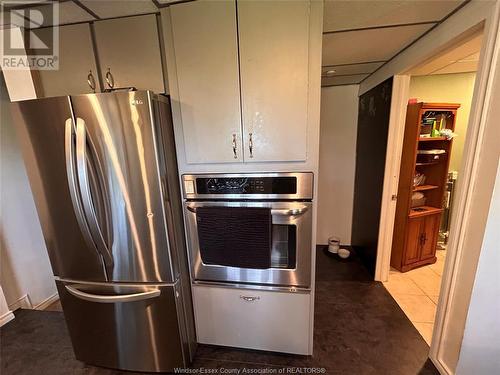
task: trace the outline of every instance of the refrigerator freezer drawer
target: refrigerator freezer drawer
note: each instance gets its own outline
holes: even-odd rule
[[[242,289],[203,285],[193,285],[192,289],[195,311],[196,330],[199,343],[263,350],[305,355],[311,355],[310,335],[310,309],[311,297],[310,293],[295,293]]]
[[[172,285],[131,285],[83,283],[56,280],[58,290],[66,321],[72,341],[76,358],[88,364],[126,370],[146,372],[171,372],[176,367],[185,367],[181,334],[183,316],[176,286]]]

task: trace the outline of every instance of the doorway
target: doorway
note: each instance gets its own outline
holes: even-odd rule
[[[400,167],[396,210],[392,241],[390,267],[387,280],[383,284],[430,346],[431,343],[443,272],[448,253],[448,240],[450,232],[450,221],[454,208],[457,180],[459,179],[470,111],[483,36],[481,30],[465,38],[455,45],[408,72],[409,76],[408,103],[402,145],[402,154]]]

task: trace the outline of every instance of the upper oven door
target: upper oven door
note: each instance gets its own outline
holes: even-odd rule
[[[188,235],[188,247],[192,278],[196,281],[204,281],[253,284],[309,288],[311,284],[312,230],[312,202],[256,202],[248,201],[228,202],[215,201],[209,202],[189,201],[184,203]],[[207,254],[201,249],[198,228],[197,209],[201,207],[251,207],[270,208],[272,217],[271,237],[270,268],[262,268],[255,257],[256,267],[252,268],[252,258],[250,252],[245,262],[246,266],[232,266],[227,264],[215,264],[207,262]],[[242,234],[241,241],[249,241]]]

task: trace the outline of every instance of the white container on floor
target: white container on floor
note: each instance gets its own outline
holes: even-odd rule
[[[335,254],[339,252],[338,251],[340,247],[340,239],[337,237],[333,237],[335,236],[328,238],[328,251]]]

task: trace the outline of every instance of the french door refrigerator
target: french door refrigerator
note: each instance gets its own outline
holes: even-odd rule
[[[36,99],[14,103],[14,113],[29,177],[49,256],[76,358],[89,364],[127,370],[159,372],[185,366],[191,361],[196,345],[185,244],[179,183],[169,99],[148,91],[129,91]]]

